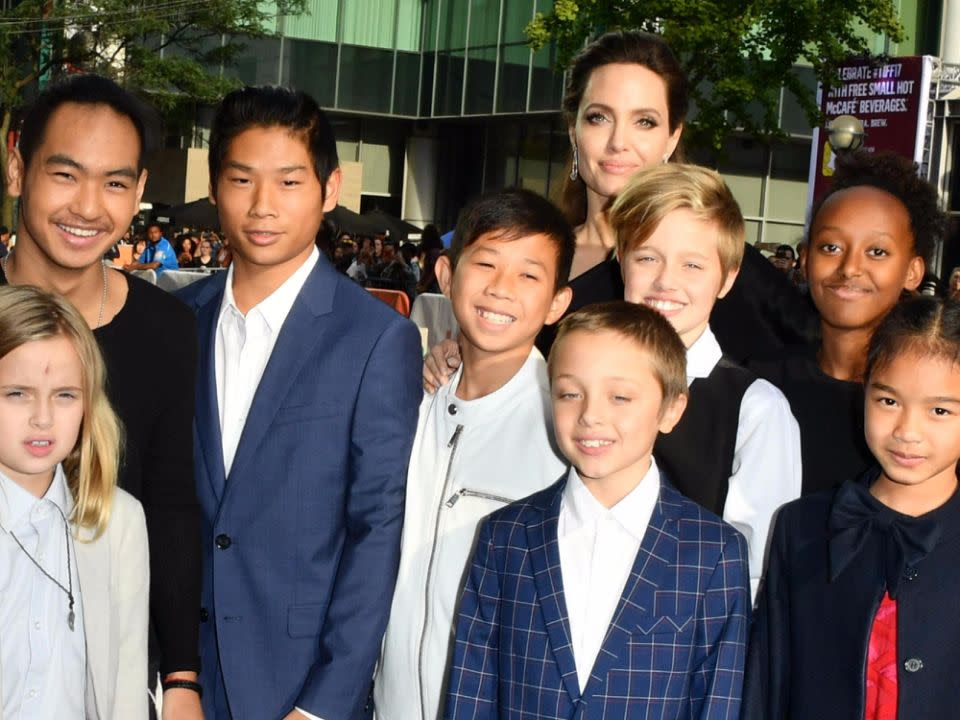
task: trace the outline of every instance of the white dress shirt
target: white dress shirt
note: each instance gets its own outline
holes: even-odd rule
[[[563,493],[558,521],[558,543],[564,594],[578,679],[581,692],[585,689],[594,664],[624,590],[659,496],[660,478],[656,462],[651,458],[650,468],[636,488],[610,509],[597,500],[583,482],[575,469],[571,469]]]
[[[233,290],[234,268],[229,267],[218,319],[215,352],[215,371],[225,473],[229,475],[232,464],[253,399],[282,327],[298,295],[319,258],[319,253],[315,247],[307,260],[274,292],[243,315],[236,306]]]
[[[58,466],[52,483],[42,499],[36,497],[0,473],[0,658],[0,666],[5,668],[0,696],[0,716],[6,720],[48,720],[52,718],[81,720],[85,717],[86,655],[83,614],[72,531],[68,540],[64,520],[72,507],[62,469]],[[42,573],[13,539],[12,533],[34,559],[65,588],[69,588],[67,555],[69,551],[75,619],[73,632],[68,625],[69,603],[67,593]]]
[[[765,552],[774,514],[784,504],[799,497],[801,492],[802,472],[799,426],[783,393],[769,382],[758,378],[748,387],[741,401],[732,470],[722,518],[743,534],[748,544],[751,596],[755,598],[764,567]],[[722,351],[709,326],[687,351],[687,375],[688,385],[696,379],[708,377],[722,357]]]

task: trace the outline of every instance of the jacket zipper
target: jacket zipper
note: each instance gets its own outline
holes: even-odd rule
[[[429,590],[435,559],[441,514],[438,508],[435,522],[433,538],[428,566],[422,628],[420,636],[420,645],[418,657],[418,669],[421,715],[424,720],[428,720],[425,704],[424,671],[423,673],[426,629],[429,617],[430,597]],[[452,467],[463,425],[458,424],[447,445],[450,450],[443,488],[448,487],[452,470]]]
[[[446,501],[445,505],[450,508],[454,507],[461,497],[474,497],[499,502],[503,504],[510,504],[513,499],[481,491],[472,490],[467,488],[462,488],[453,495]]]

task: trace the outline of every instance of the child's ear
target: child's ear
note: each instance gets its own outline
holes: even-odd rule
[[[725,297],[732,288],[741,268],[737,267],[728,271],[726,277],[717,295],[717,299],[721,299]]]
[[[661,408],[660,418],[658,427],[660,432],[665,433],[671,432],[682,416],[686,408],[688,399],[687,394],[681,394],[670,403]]]
[[[324,189],[324,194],[323,209],[324,213],[332,211],[336,206],[339,199],[342,180],[341,168],[337,167],[332,171],[325,184]]]
[[[551,325],[557,322],[565,313],[572,299],[572,290],[568,285],[555,292],[545,323],[547,325]]]
[[[910,291],[915,291],[922,281],[925,271],[925,263],[922,257],[916,255],[909,262],[905,279],[903,289]]]
[[[438,284],[444,296],[451,300],[451,293],[453,274],[453,268],[449,257],[444,254],[437,259],[435,265],[435,274],[437,278]]]

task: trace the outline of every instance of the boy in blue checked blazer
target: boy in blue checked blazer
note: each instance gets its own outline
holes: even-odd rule
[[[568,475],[553,486],[492,514],[482,525],[462,597],[444,717],[453,720],[480,718],[729,719],[739,718],[750,604],[746,542],[736,530],[676,491],[660,473],[651,452],[658,432],[670,432],[686,405],[685,347],[667,320],[647,307],[621,302],[590,306],[568,317],[561,325],[549,362],[557,444],[573,466]]]

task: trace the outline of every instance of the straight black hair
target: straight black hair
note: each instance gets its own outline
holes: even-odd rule
[[[953,363],[960,363],[960,302],[928,296],[913,296],[900,301],[886,316],[874,333],[869,346],[865,379],[867,383],[873,373],[889,365],[898,356],[909,353],[924,357],[941,357]]]
[[[89,74],[73,76],[48,86],[36,99],[27,111],[23,119],[18,147],[26,170],[38,147],[43,143],[47,126],[51,117],[58,108],[67,103],[95,106],[102,105],[129,119],[137,132],[140,143],[137,168],[138,172],[143,170],[146,160],[155,150],[162,123],[158,114],[154,109],[108,78],[98,75]]]
[[[212,125],[209,146],[209,172],[211,186],[215,189],[229,145],[237,135],[253,127],[280,127],[302,136],[314,165],[315,174],[321,184],[324,199],[327,179],[339,165],[335,138],[327,116],[313,98],[305,92],[276,86],[242,87],[226,95],[217,109]]]
[[[557,258],[555,281],[555,290],[559,290],[568,283],[575,247],[575,237],[571,227],[560,210],[545,198],[529,190],[516,188],[481,195],[470,203],[459,216],[449,252],[451,264],[455,267],[461,252],[483,235],[494,234],[505,240],[514,240],[533,235],[545,235],[554,246]]]

